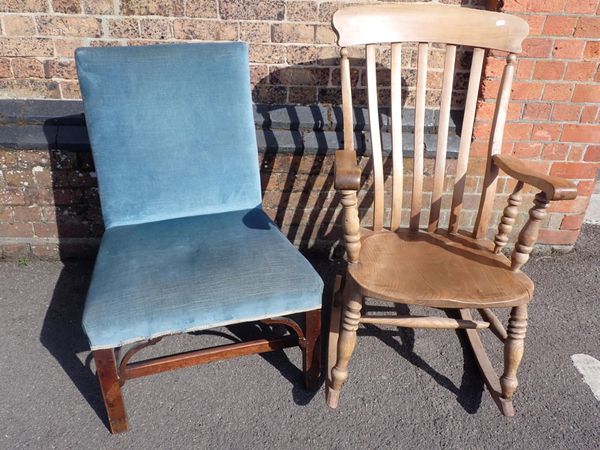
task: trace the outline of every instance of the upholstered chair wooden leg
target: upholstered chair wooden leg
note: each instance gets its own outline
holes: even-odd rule
[[[321,374],[321,342],[320,338],[321,332],[321,309],[305,312],[306,332],[305,330],[306,345],[303,351],[303,365],[304,381],[306,389],[317,389]]]
[[[511,400],[514,393],[518,385],[516,374],[520,364],[524,351],[524,340],[526,335],[527,325],[527,305],[523,305],[512,308],[508,326],[507,335],[504,348],[504,372],[500,380],[502,395],[506,400]]]
[[[93,355],[104,402],[108,416],[110,428],[113,434],[124,432],[128,430],[128,421],[117,373],[117,369],[114,349],[93,350]]]
[[[356,344],[356,335],[361,315],[362,301],[362,296],[356,284],[348,277],[343,295],[344,303],[341,331],[338,342],[337,361],[331,373],[331,384],[328,388],[327,393],[327,404],[332,408],[337,408],[339,401],[339,396],[341,387],[348,377],[348,365]]]

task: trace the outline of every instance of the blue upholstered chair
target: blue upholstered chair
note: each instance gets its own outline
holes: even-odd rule
[[[321,374],[317,342],[320,332],[320,312],[323,283],[311,266],[262,211],[256,140],[252,110],[246,44],[237,42],[161,46],[77,49],[76,58],[89,135],[97,172],[105,229],[84,309],[83,326],[89,339],[112,432],[126,431],[128,425],[120,386],[127,379],[229,357],[263,352],[299,345],[304,353],[305,382],[313,387]],[[250,321],[286,324],[291,332],[275,339],[260,339],[133,363],[129,362],[134,353],[166,336]],[[306,311],[305,329],[283,316]]]

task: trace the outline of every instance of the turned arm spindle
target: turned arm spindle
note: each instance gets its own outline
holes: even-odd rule
[[[360,237],[360,224],[358,210],[357,193],[353,190],[343,190],[341,202],[343,207],[343,213],[344,217],[343,224],[343,230],[348,262],[353,263],[359,262],[358,261],[361,246]]]
[[[522,195],[521,195],[524,184],[523,182],[519,181],[513,191],[508,200],[508,204],[503,211],[503,214],[498,228],[498,232],[494,238],[495,246],[494,253],[499,254],[506,245],[507,243],[514,224],[519,211],[519,207],[522,201]]]
[[[528,261],[534,245],[537,240],[541,222],[547,215],[546,209],[549,202],[545,193],[541,192],[534,197],[534,205],[529,211],[529,218],[520,233],[516,244],[511,256],[511,270],[518,271]]]

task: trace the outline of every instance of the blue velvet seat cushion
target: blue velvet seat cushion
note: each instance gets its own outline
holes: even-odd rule
[[[203,329],[321,308],[322,280],[305,258],[297,251],[260,208],[188,217],[108,228],[103,237],[84,309],[83,322],[92,350],[114,347],[163,335]]]

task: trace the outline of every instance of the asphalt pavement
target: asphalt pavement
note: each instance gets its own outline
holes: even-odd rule
[[[84,449],[89,448],[307,449],[340,448],[556,449],[600,449],[600,402],[573,365],[572,354],[583,354],[600,359],[600,226],[586,225],[573,253],[532,257],[525,270],[536,283],[536,296],[530,307],[529,331],[515,399],[516,417],[503,418],[485,390],[472,355],[461,335],[453,331],[402,330],[370,326],[359,330],[358,343],[338,411],[325,406],[323,385],[316,393],[302,389],[298,348],[263,356],[250,356],[128,381],[123,388],[131,431],[122,435],[110,435],[85,336],[80,327],[82,304],[92,270],[92,262],[33,262],[25,266],[14,261],[0,262],[0,448]],[[224,338],[204,334],[167,339],[145,352],[149,356],[161,352],[175,352],[222,342]],[[312,260],[330,287],[333,273],[343,269],[342,264],[316,259]],[[501,367],[502,349],[493,336],[485,339],[497,367]],[[411,313],[420,313],[420,308],[411,308]],[[371,307],[386,307],[371,302]]]

